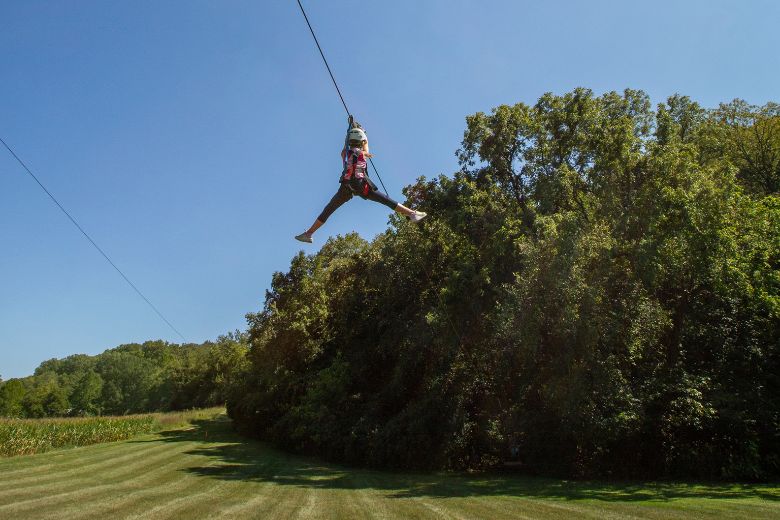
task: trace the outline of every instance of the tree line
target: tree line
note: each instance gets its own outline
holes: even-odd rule
[[[94,356],[80,354],[61,359],[52,359],[41,363],[32,376],[0,382],[0,417],[27,418],[74,416],[112,415],[188,409],[223,405],[226,399],[225,392],[245,363],[247,346],[244,333],[237,332],[222,336],[213,342],[180,345],[163,341],[151,341],[122,345]]]
[[[780,468],[780,105],[753,106],[738,100],[707,110],[686,96],[675,95],[654,107],[645,92],[633,90],[597,96],[585,88],[562,95],[545,94],[534,104],[505,105],[467,117],[457,173],[430,180],[423,178],[405,190],[408,202],[431,215],[418,227],[391,215],[388,230],[368,242],[353,234],[332,238],[314,255],[295,255],[286,273],[275,273],[262,310],[249,315],[247,364],[228,395],[228,412],[242,431],[290,449],[349,463],[386,468],[486,468],[512,461],[529,471],[572,476],[767,478]]]

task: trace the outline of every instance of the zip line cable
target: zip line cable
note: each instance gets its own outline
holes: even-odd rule
[[[183,335],[178,331],[152,303],[115,264],[110,258],[98,245],[51,193],[3,139],[0,136],[0,141],[4,146],[16,160],[36,182],[50,198],[94,247],[121,276],[132,288],[172,330],[186,343],[187,341]]]
[[[297,0],[298,4],[310,31],[314,39],[316,45],[327,69],[333,83],[335,87],[343,105],[348,115],[352,115],[351,114],[343,97],[338,85],[326,59],[323,51],[320,45],[303,7],[300,1],[301,0]]]
[[[306,22],[328,72],[348,116],[353,116],[348,108],[343,96],[329,65],[306,13],[300,0],[296,0]],[[372,158],[368,159],[375,172],[384,190],[386,195],[389,195],[376,167],[373,162]]]

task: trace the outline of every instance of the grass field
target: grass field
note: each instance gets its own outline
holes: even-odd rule
[[[636,518],[670,519],[675,518],[780,518],[780,485],[734,485],[574,482],[502,475],[482,476],[438,474],[391,473],[349,469],[279,452],[263,444],[247,441],[232,433],[228,420],[223,417],[213,420],[204,420],[187,429],[147,435],[130,440],[55,451],[29,456],[0,459],[0,519],[67,518],[90,519],[319,518],[346,519],[355,518],[505,519]]]

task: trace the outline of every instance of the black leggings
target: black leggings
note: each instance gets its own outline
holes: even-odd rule
[[[317,218],[320,222],[325,222],[333,212],[346,202],[352,198],[354,194],[348,184],[342,183],[336,193],[325,207],[322,212]],[[381,203],[394,210],[398,205],[398,203],[377,190],[369,189],[365,196],[358,194],[362,198]]]

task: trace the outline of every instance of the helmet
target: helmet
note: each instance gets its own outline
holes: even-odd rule
[[[367,141],[367,137],[366,134],[362,128],[353,127],[349,130],[348,137],[348,141]]]

